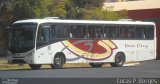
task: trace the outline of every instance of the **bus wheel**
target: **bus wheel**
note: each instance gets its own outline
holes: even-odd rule
[[[57,54],[54,58],[54,65],[53,63],[52,68],[59,69],[61,69],[63,66],[65,62],[63,61],[65,60],[63,56],[61,54]]]
[[[110,63],[111,67],[119,67],[123,66],[123,65],[125,61],[125,57],[123,53],[117,53],[115,57],[115,62],[114,63]]]
[[[91,67],[95,67],[94,68],[98,67],[102,67],[103,63],[89,63]]]
[[[41,67],[41,65],[39,64],[29,64],[30,68],[34,70],[42,68]]]

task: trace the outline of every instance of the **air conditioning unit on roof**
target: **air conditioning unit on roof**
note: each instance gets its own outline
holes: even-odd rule
[[[133,21],[133,19],[120,19],[117,21]]]
[[[59,17],[46,17],[43,19],[59,19]]]

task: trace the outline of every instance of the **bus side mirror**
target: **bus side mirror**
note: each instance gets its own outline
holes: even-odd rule
[[[5,30],[9,31],[10,29],[11,31],[11,27],[6,27]]]
[[[12,27],[6,27],[6,29],[10,29]]]

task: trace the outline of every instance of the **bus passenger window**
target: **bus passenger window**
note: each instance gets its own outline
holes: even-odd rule
[[[122,39],[126,39],[127,37],[127,28],[123,27],[121,28],[120,29],[120,38]]]
[[[129,35],[127,35],[129,39],[134,39],[135,37],[135,31],[134,26],[130,26],[127,31],[127,34]]]
[[[79,38],[80,37],[79,28],[78,30],[77,25],[71,25],[70,28],[70,38]]]
[[[86,26],[84,25],[70,25],[70,38],[85,38],[86,36]]]
[[[51,36],[50,34],[51,37],[52,42],[56,36],[55,25],[52,25],[51,30],[50,28],[50,32]]]
[[[130,26],[124,25],[126,26],[121,26],[120,31],[120,38],[123,39],[134,39],[134,33],[135,35],[134,30],[134,26]]]
[[[119,38],[119,26],[105,26],[104,29],[104,38],[115,39]]]
[[[154,26],[146,26],[145,31],[146,39],[154,39]]]
[[[56,24],[55,28],[56,30],[56,38],[68,38],[69,36],[69,30],[67,25],[65,24]]]
[[[89,38],[103,38],[103,25],[90,25],[89,24],[88,29]]]
[[[86,25],[81,25],[80,27],[79,25],[80,33],[79,31],[80,35],[80,38],[86,38]]]
[[[136,34],[136,39],[145,39],[146,38],[145,33],[144,29],[145,30],[144,26],[137,26],[135,29],[135,34],[136,32],[135,36]]]
[[[114,27],[112,26],[105,26],[104,29],[104,38],[114,38],[115,31],[114,33]]]
[[[109,29],[108,25],[107,27],[106,25],[104,28],[104,38],[110,38]]]
[[[95,29],[90,26],[88,26],[88,38],[94,38],[94,34],[95,34],[94,30]]]
[[[103,26],[100,26],[94,29],[96,30],[94,31],[95,33],[95,38],[103,38]]]
[[[65,25],[64,28],[64,32],[63,30],[64,34],[64,38],[69,38],[69,29],[68,25]]]

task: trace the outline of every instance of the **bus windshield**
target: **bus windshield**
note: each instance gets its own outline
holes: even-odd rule
[[[16,25],[15,23],[11,29],[11,33],[10,38],[9,48],[12,53],[22,53],[30,50],[34,48],[35,44],[34,42],[36,41],[34,40],[35,38],[36,33],[34,32],[36,32],[37,24],[33,23],[17,23]]]

